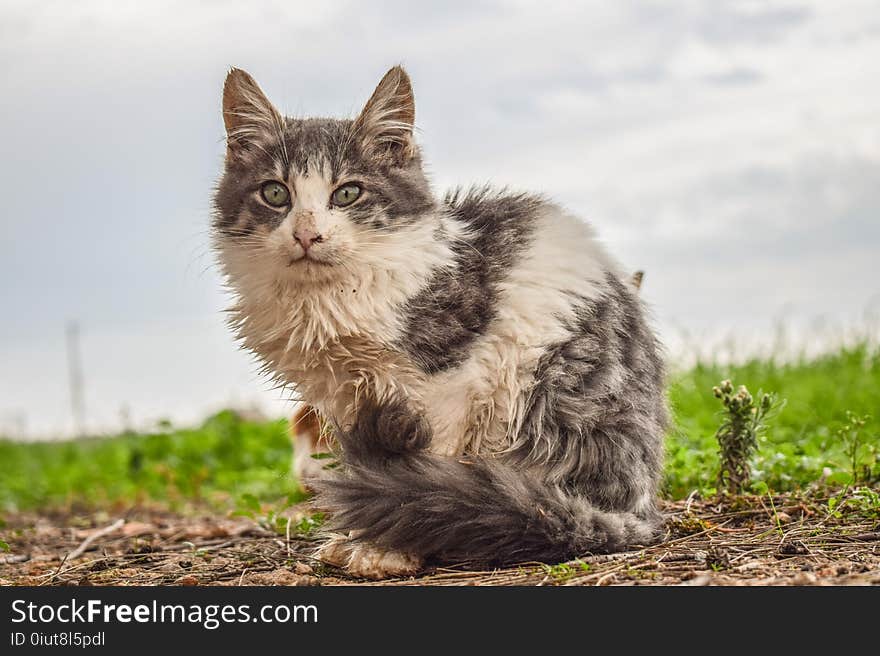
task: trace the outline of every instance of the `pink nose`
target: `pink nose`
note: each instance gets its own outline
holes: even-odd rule
[[[294,230],[294,239],[301,245],[304,250],[308,250],[314,243],[321,243],[323,240],[323,236],[319,234],[314,230],[306,228],[301,229]]]

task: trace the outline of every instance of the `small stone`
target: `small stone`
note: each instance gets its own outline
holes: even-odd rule
[[[313,574],[313,568],[309,565],[303,562],[296,562],[293,567],[294,572],[301,575]]]
[[[728,568],[730,564],[730,559],[727,550],[722,547],[711,545],[707,551],[706,556],[706,565],[716,570]]]
[[[270,572],[261,572],[249,573],[242,580],[243,585],[278,586],[310,586],[317,585],[321,582],[317,577],[305,575],[298,575],[285,568],[279,568]]]
[[[175,585],[184,586],[195,586],[199,585],[199,581],[195,576],[191,575],[185,575],[175,580],[174,583]]]
[[[788,556],[809,554],[809,550],[803,542],[796,539],[788,540],[781,543],[777,549],[777,556]]]
[[[792,517],[788,513],[780,512],[776,514],[777,521],[781,524],[787,524],[792,522]]]
[[[690,579],[685,582],[680,584],[684,586],[693,586],[697,587],[708,586],[713,584],[713,576],[707,573],[703,573],[696,576]]]
[[[817,582],[817,578],[815,574],[808,572],[800,572],[794,576],[791,581],[793,585],[812,585]]]

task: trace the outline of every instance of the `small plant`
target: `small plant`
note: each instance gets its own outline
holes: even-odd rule
[[[265,511],[264,506],[254,494],[246,493],[238,498],[236,505],[237,509],[230,514],[234,516],[246,517],[255,521],[263,528],[281,535],[288,535],[292,533],[302,537],[309,537],[322,525],[324,516],[321,512],[307,515],[295,521],[285,512],[298,501],[299,497],[292,494],[287,497],[286,501],[279,502]]]
[[[839,493],[829,498],[827,503],[829,516],[839,519],[843,518],[845,510],[862,517],[873,520],[880,519],[880,494],[869,487],[856,487],[852,489],[846,487]]]
[[[870,482],[872,475],[872,469],[877,462],[878,450],[876,439],[869,441],[864,430],[866,424],[870,418],[868,415],[860,416],[847,410],[846,415],[846,421],[836,432],[836,436],[844,445],[850,471],[852,484],[857,485],[861,482]]]
[[[716,434],[720,454],[721,462],[718,478],[718,488],[732,494],[739,494],[750,484],[751,472],[749,461],[757,448],[758,437],[766,428],[766,421],[769,416],[778,406],[777,397],[773,394],[759,392],[756,400],[745,386],[740,386],[735,394],[733,385],[730,380],[725,380],[713,388],[714,396],[721,400],[724,406],[724,418]]]
[[[318,452],[320,453],[315,453],[310,456],[311,458],[319,461],[323,461],[322,469],[327,470],[333,470],[340,466],[340,462],[338,459],[338,455],[331,452]]]
[[[579,560],[569,563],[561,563],[554,565],[542,564],[541,566],[545,573],[557,582],[566,582],[579,572],[589,572],[591,568],[589,564]]]
[[[324,521],[325,517],[323,513],[316,513],[314,514],[305,516],[293,526],[295,532],[298,536],[305,537],[310,537],[321,527]]]
[[[671,518],[668,522],[668,526],[678,535],[692,535],[697,533],[701,533],[712,528],[713,524],[691,513],[686,513],[678,517]]]
[[[237,516],[246,517],[255,520],[263,509],[259,500],[254,494],[246,493],[238,497],[236,501],[236,508],[230,515]]]

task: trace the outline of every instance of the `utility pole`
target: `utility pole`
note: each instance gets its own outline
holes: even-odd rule
[[[74,423],[75,437],[82,437],[85,433],[85,414],[84,387],[81,352],[80,347],[80,332],[78,323],[74,321],[69,321],[66,327],[66,341],[68,365],[69,387],[72,414]]]

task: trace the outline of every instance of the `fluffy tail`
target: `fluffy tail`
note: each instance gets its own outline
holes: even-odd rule
[[[606,512],[593,507],[586,499],[547,485],[500,462],[481,459],[439,457],[424,451],[431,436],[423,421],[409,413],[402,402],[361,409],[352,431],[336,431],[343,449],[345,468],[316,483],[319,505],[331,513],[333,529],[354,532],[358,540],[428,559],[435,558],[448,562],[511,563],[534,560],[558,562],[589,553],[620,551],[632,545],[652,543],[658,535],[659,515],[644,518],[627,512]]]

